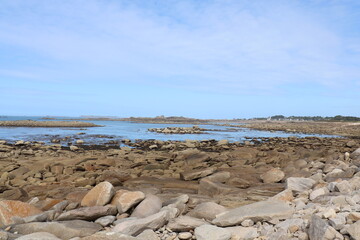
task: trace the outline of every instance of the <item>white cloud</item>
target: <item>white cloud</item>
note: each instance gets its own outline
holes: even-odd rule
[[[267,1],[255,3],[251,1],[210,1],[205,4],[198,4],[194,1],[181,2],[175,1],[168,5],[164,4],[154,9],[151,4],[145,7],[140,4],[125,5],[115,1],[97,1],[93,0],[81,1],[32,1],[23,6],[23,1],[10,0],[4,2],[11,11],[0,18],[0,43],[14,46],[34,52],[40,58],[58,63],[59,76],[68,77],[72,75],[85,78],[90,75],[95,79],[111,77],[125,81],[132,80],[142,82],[151,81],[155,84],[165,84],[174,86],[217,91],[221,89],[225,92],[271,89],[283,84],[303,82],[314,82],[328,86],[337,86],[346,82],[350,85],[353,78],[360,77],[358,66],[347,66],[346,47],[342,44],[347,40],[323,20],[327,16],[314,14],[286,1]],[[352,61],[360,61],[360,56],[355,54]]]

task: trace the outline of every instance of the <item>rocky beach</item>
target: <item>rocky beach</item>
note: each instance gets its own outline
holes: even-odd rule
[[[196,239],[200,240],[271,239],[360,239],[359,227],[360,179],[360,141],[356,139],[307,137],[303,138],[289,137],[285,138],[263,138],[242,142],[216,141],[212,140],[198,141],[122,140],[126,147],[76,144],[71,146],[47,145],[40,142],[18,141],[14,143],[0,142],[0,211],[1,239],[132,239],[145,240]]]

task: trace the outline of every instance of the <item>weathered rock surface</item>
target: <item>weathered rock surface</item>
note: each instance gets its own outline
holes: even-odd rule
[[[19,217],[23,218],[42,213],[42,211],[32,205],[19,201],[7,200],[4,200],[0,201],[0,226],[9,225],[14,223],[13,218],[14,217]]]
[[[61,240],[61,239],[50,233],[44,232],[35,232],[37,233],[33,233],[22,236],[16,239],[19,240]]]
[[[268,171],[260,176],[260,177],[264,183],[274,183],[279,182],[285,177],[285,173],[279,169],[275,168],[273,168]]]
[[[143,192],[137,191],[131,192],[133,191],[119,190],[112,199],[111,204],[115,205],[117,208],[119,213],[123,213],[126,212],[132,207],[143,200],[145,198],[145,194]]]
[[[154,195],[150,194],[148,195],[147,195],[145,199],[136,207],[131,215],[131,217],[143,218],[159,212],[162,206],[162,202],[160,198]]]
[[[103,182],[101,183],[100,183],[87,193],[84,197],[81,202],[81,205],[89,207],[94,206],[103,206],[110,202],[112,198],[115,193],[114,188],[112,184],[108,182]]]
[[[28,223],[16,225],[11,229],[12,232],[16,232],[22,234],[29,234],[37,232],[47,232],[52,234],[56,236],[61,239],[70,239],[76,237],[83,237],[91,235],[103,228],[98,224],[90,222],[78,220],[72,220],[74,221],[56,222],[40,222]]]
[[[257,202],[252,204],[243,206],[235,209],[230,210],[217,216],[213,221],[214,224],[218,226],[232,226],[240,224],[243,220],[250,219],[254,221],[268,221],[276,219],[285,219],[291,216],[294,211],[289,205],[283,202],[277,201],[263,201]]]
[[[101,206],[85,207],[79,208],[65,212],[59,215],[57,218],[58,221],[75,220],[82,220],[93,221],[101,217],[109,215],[116,215],[117,213],[117,209],[112,205],[108,205],[106,206]]]
[[[296,192],[302,192],[308,190],[312,188],[316,182],[313,180],[309,178],[293,177],[289,177],[291,178],[287,178],[286,183],[286,188],[292,190]]]
[[[199,170],[188,171],[180,173],[180,177],[181,179],[186,181],[193,180],[205,177],[210,175],[214,173],[215,171],[215,169],[213,168],[209,168],[205,169]]]
[[[173,231],[180,232],[185,231],[189,231],[194,229],[202,225],[208,224],[206,221],[196,218],[188,216],[180,216],[176,218],[170,220],[167,226],[167,228]]]
[[[232,235],[230,231],[226,229],[217,227],[212,225],[203,225],[195,229],[195,235],[197,240],[228,240],[230,239]]]
[[[202,219],[202,218],[206,220],[211,221],[216,217],[216,215],[220,214],[228,210],[228,209],[220,205],[213,202],[206,202],[198,205],[186,215],[190,216]]]
[[[163,226],[172,218],[176,215],[177,211],[176,209],[171,210],[167,210],[161,211],[155,214],[139,219],[134,219],[126,220],[116,225],[113,229],[113,231],[118,232],[119,232],[130,235],[137,235],[146,229],[157,229]]]

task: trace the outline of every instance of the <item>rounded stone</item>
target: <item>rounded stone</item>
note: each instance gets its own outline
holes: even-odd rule
[[[85,195],[81,202],[81,206],[85,206],[89,207],[94,206],[103,206],[110,202],[115,193],[114,188],[112,184],[106,181],[101,183],[97,185]]]

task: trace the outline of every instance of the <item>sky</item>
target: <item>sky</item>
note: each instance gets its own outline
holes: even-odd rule
[[[182,116],[200,118],[240,118],[265,117],[280,114],[287,116],[328,116],[343,115],[360,116],[360,0],[144,0],[0,0],[0,115],[39,115],[72,116],[90,115],[126,117],[135,116]]]

